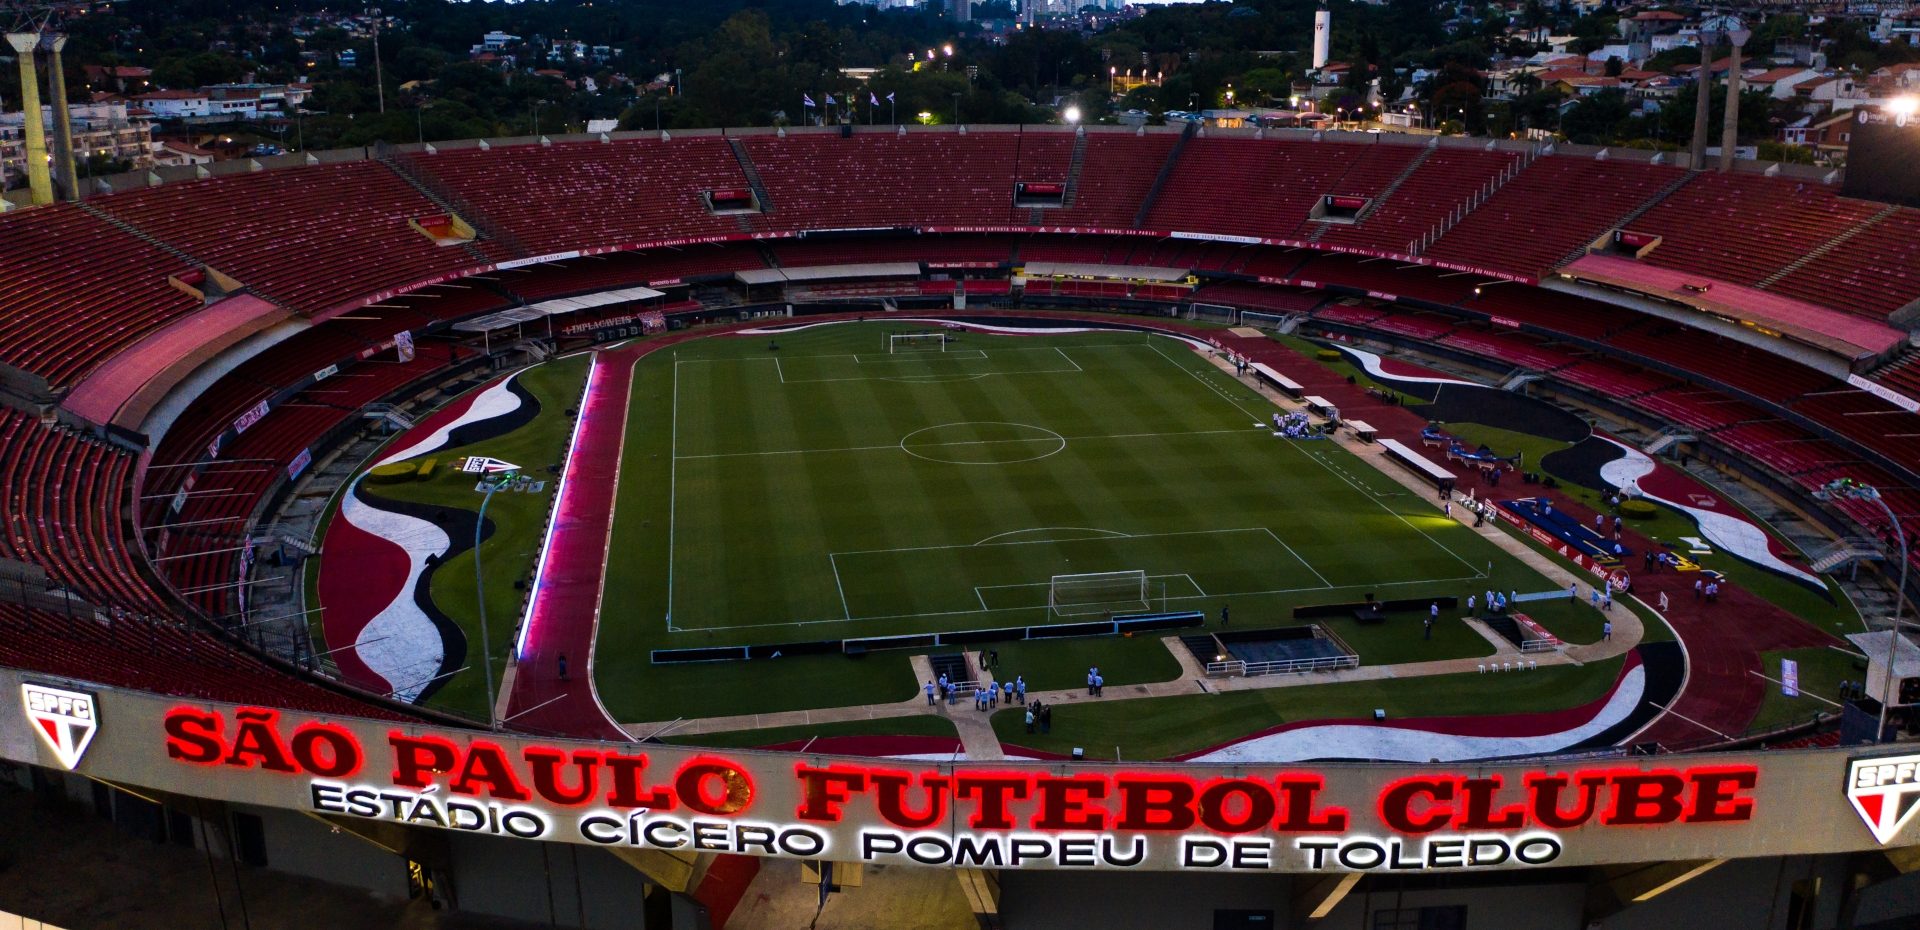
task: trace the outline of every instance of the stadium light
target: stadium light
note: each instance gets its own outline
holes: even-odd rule
[[[1894,115],[1902,117],[1910,117],[1920,110],[1920,96],[1910,95],[1905,95],[1891,99],[1887,105],[1887,110]]]
[[[1069,106],[1064,110],[1062,115],[1065,122],[1069,124],[1074,124],[1079,122],[1082,116],[1080,108],[1076,106]]]
[[[1889,707],[1897,696],[1894,690],[1894,667],[1902,617],[1904,613],[1908,576],[1909,554],[1905,533],[1898,517],[1884,499],[1879,488],[1843,477],[1830,481],[1813,493],[1817,500],[1832,500],[1843,498],[1868,501],[1878,506],[1887,516],[1898,544],[1901,569],[1896,595],[1896,603],[1888,630],[1889,636],[1883,691],[1879,699],[1880,706],[1879,727],[1875,734],[1875,742],[1881,741],[1886,728]]]

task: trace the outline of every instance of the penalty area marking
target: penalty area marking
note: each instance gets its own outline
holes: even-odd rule
[[[1062,526],[1044,526],[1008,531],[990,536],[972,544],[974,546],[988,545],[1002,538],[1021,534],[1057,530],[1102,534],[1098,538],[1129,537],[1133,534],[1098,528]],[[1046,540],[1050,541],[1067,541],[1065,540]]]

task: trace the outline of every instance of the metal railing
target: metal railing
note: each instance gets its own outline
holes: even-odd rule
[[[1306,673],[1358,667],[1359,661],[1356,655],[1340,655],[1309,658],[1252,662],[1237,659],[1211,662],[1207,663],[1206,670],[1209,677],[1251,677],[1275,674]]]

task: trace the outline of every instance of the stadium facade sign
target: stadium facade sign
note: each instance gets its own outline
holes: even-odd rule
[[[98,729],[98,716],[92,693],[22,682],[20,687],[23,711],[38,735],[64,769],[71,770],[78,766]]]
[[[406,723],[324,717],[260,707],[200,704],[116,689],[50,689],[88,698],[82,714],[38,684],[41,698],[23,697],[23,713],[0,715],[0,757],[32,764],[59,764],[103,781],[224,801],[515,838],[606,846],[936,866],[1054,869],[1334,872],[1470,871],[1869,849],[1914,838],[1915,756],[1851,759],[1835,751],[1476,764],[1159,765],[1052,762],[945,763],[531,738]],[[42,714],[87,722],[85,740],[48,742]],[[19,683],[19,673],[0,669],[0,686]]]

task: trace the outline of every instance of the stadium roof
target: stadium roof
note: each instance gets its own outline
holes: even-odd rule
[[[889,262],[882,263],[848,264],[794,268],[766,269],[749,269],[735,272],[736,279],[745,284],[752,285],[837,279],[915,277],[921,274],[918,262]]]
[[[664,292],[645,287],[631,287],[551,300],[495,312],[456,324],[453,329],[460,332],[475,333],[495,331],[550,316],[664,296]]]
[[[1570,278],[1624,289],[1677,302],[1740,323],[1775,330],[1803,343],[1855,358],[1882,354],[1906,342],[1907,333],[1888,325],[1755,288],[1714,280],[1696,273],[1659,267],[1612,255],[1589,254],[1562,268],[1560,273]]]

